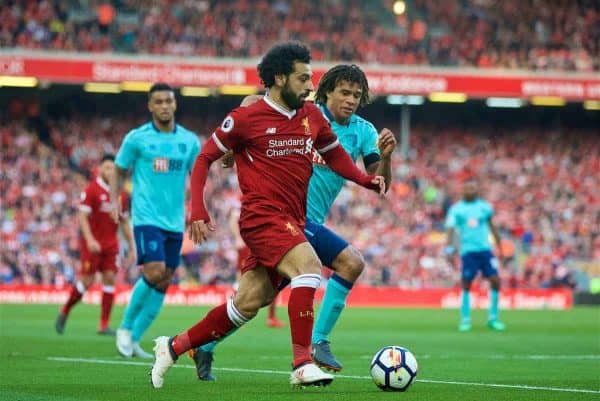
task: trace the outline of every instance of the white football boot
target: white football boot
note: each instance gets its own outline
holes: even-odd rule
[[[124,357],[128,358],[132,357],[133,353],[132,341],[131,334],[130,330],[118,328],[116,332],[116,345],[118,353]]]
[[[162,336],[155,339],[155,345],[153,349],[155,354],[155,360],[151,370],[151,382],[154,388],[162,388],[164,381],[164,375],[175,362],[173,359],[169,350],[169,337]]]
[[[328,373],[323,372],[315,363],[307,363],[300,366],[291,373],[290,380],[290,384],[295,387],[314,386],[327,386],[334,380],[334,376]]]

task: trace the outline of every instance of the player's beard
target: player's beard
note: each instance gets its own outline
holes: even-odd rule
[[[300,109],[304,104],[304,98],[297,95],[289,89],[287,82],[281,91],[281,97],[285,104],[289,106],[293,110]]]

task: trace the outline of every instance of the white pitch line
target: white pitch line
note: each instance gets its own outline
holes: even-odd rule
[[[600,355],[589,354],[585,355],[512,355],[492,354],[486,355],[468,354],[469,358],[500,360],[591,360],[593,361],[600,360]],[[419,359],[448,359],[461,357],[464,354],[437,354],[435,355],[429,354],[419,355]],[[372,359],[373,355],[360,355],[359,358],[364,359]]]
[[[422,379],[416,379],[416,381],[424,383],[489,387],[496,388],[506,388],[528,390],[553,391],[558,392],[583,393],[600,394],[600,390],[549,387],[522,385],[499,384],[491,383],[468,382]],[[48,360],[62,362],[76,362],[96,364],[124,365],[143,366],[149,367],[152,364],[145,362],[141,362],[122,360],[108,360],[87,358],[51,357],[47,357]],[[218,368],[213,367],[213,370],[235,372],[289,375],[289,372],[284,371],[255,369],[233,368]],[[336,374],[335,378],[373,380],[368,376],[364,376],[344,375]],[[175,368],[185,368],[194,369],[193,365],[174,365]]]

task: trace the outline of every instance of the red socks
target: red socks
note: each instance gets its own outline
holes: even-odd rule
[[[104,286],[103,291],[101,303],[101,314],[99,330],[103,330],[108,328],[108,324],[114,300],[114,286]]]
[[[236,327],[228,315],[228,304],[222,304],[209,312],[201,321],[191,328],[184,332],[174,337],[171,342],[171,347],[176,354],[180,355],[191,349],[217,339],[224,336]]]
[[[84,294],[77,289],[81,285],[78,283],[72,287],[69,297],[65,305],[62,307],[61,312],[62,315],[68,315],[73,306],[78,303],[81,299],[83,295]]]
[[[311,355],[311,340],[314,318],[313,302],[316,289],[311,287],[296,287],[291,290],[288,306],[288,312],[290,324],[293,353],[294,360],[293,363],[294,368],[312,360]]]

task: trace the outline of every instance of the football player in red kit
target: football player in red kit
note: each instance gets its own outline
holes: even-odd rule
[[[93,283],[96,272],[100,272],[102,276],[102,289],[101,314],[97,334],[112,335],[116,334],[108,325],[114,299],[114,284],[119,255],[119,242],[117,229],[119,225],[128,246],[128,253],[124,265],[128,267],[136,261],[136,252],[128,216],[128,200],[126,194],[121,194],[121,211],[119,224],[115,223],[111,215],[112,208],[109,194],[108,179],[115,167],[113,155],[105,155],[101,160],[97,176],[89,182],[81,196],[78,219],[81,233],[80,242],[80,259],[81,263],[77,279],[72,288],[68,299],[61,309],[55,323],[56,333],[63,334],[68,316],[73,306],[78,303],[89,286]]]
[[[214,229],[204,203],[204,187],[211,164],[229,150],[233,150],[240,188],[243,194],[239,225],[241,236],[251,252],[244,265],[238,291],[228,302],[213,309],[195,326],[171,338],[164,336],[156,338],[155,359],[151,374],[152,385],[156,388],[162,387],[165,374],[182,353],[231,333],[254,317],[260,308],[272,302],[282,277],[289,279],[291,288],[288,309],[293,356],[292,372],[289,383],[295,386],[326,385],[333,381],[333,375],[324,372],[313,363],[311,356],[311,337],[314,317],[313,308],[314,294],[320,283],[321,263],[304,234],[308,185],[312,172],[313,147],[319,152],[329,167],[343,177],[381,194],[385,192],[384,177],[367,175],[360,171],[340,145],[327,120],[318,108],[305,100],[314,89],[310,64],[310,52],[304,45],[297,43],[286,43],[271,48],[258,65],[258,74],[269,92],[265,97],[252,105],[235,109],[223,121],[203,147],[192,172],[192,214],[189,234],[194,242],[201,244]]]

